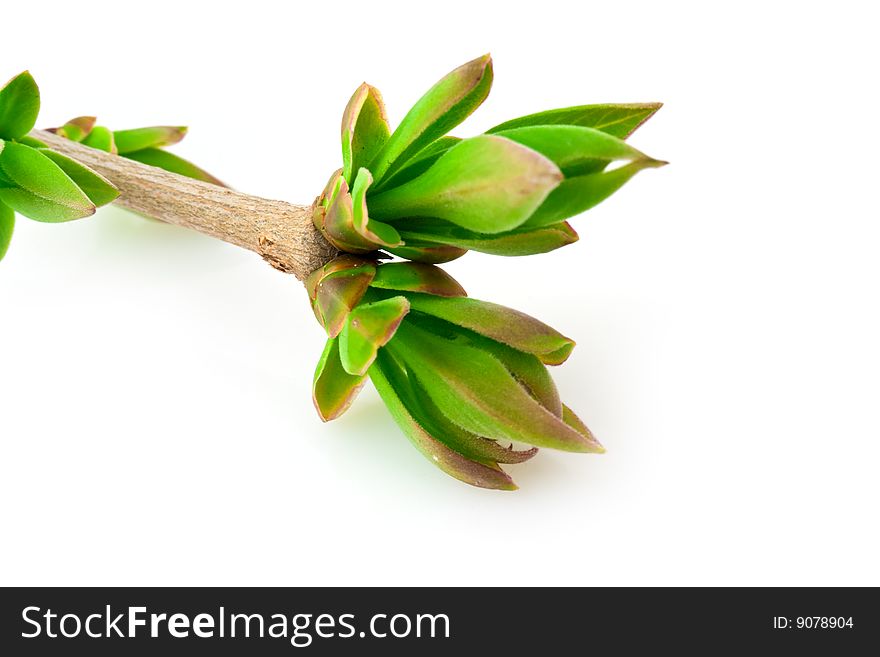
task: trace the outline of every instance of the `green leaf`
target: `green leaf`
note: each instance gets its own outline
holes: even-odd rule
[[[412,180],[426,171],[448,150],[463,140],[453,136],[444,136],[431,143],[410,160],[382,186],[386,188],[394,188]]]
[[[342,131],[343,175],[348,183],[352,184],[354,175],[363,167],[367,167],[388,140],[390,133],[384,105],[379,90],[365,83],[355,91],[344,112],[342,122]]]
[[[24,135],[26,136],[16,139],[17,143],[34,148],[48,148],[48,146],[43,142],[35,138],[28,135]]]
[[[401,258],[415,262],[430,264],[440,264],[452,261],[464,255],[468,250],[452,246],[423,243],[412,241],[399,247],[385,248],[386,251]]]
[[[0,188],[0,200],[18,212],[32,219],[47,222],[58,222],[76,219],[91,215],[95,210],[95,206],[89,199],[58,165],[38,150],[12,142],[7,142],[0,154],[0,169],[5,177],[15,184],[16,188]]]
[[[393,336],[404,317],[409,311],[409,303],[405,297],[398,296],[378,301],[359,305],[351,311],[339,336],[340,356],[344,369],[350,374],[358,376],[365,374],[375,359],[379,348],[383,347]]]
[[[563,404],[562,407],[562,417],[564,422],[574,429],[588,440],[599,447],[597,451],[602,452],[606,451],[595,438],[592,433],[579,417],[567,406]]]
[[[84,145],[106,152],[115,154],[117,151],[115,144],[113,132],[107,128],[102,126],[95,126],[82,141]]]
[[[412,399],[407,393],[408,383],[404,374],[390,356],[380,352],[369,374],[379,394],[393,418],[413,445],[432,463],[451,476],[471,485],[490,489],[513,490],[517,488],[509,476],[499,469],[471,460],[447,446],[428,432],[413,416],[409,409],[413,406],[412,401],[408,404],[402,399],[401,393]]]
[[[0,260],[2,260],[7,252],[14,231],[15,219],[15,214],[13,209],[0,202]]]
[[[532,397],[526,389],[516,381],[505,366],[496,358],[482,349],[475,348],[462,341],[443,338],[406,321],[399,328],[394,340],[387,347],[424,386],[431,399],[443,414],[460,427],[477,435],[498,440],[521,441],[535,446],[582,452],[597,451],[597,447]]]
[[[436,405],[416,377],[409,377],[415,403],[408,408],[421,425],[427,428],[430,432],[456,451],[471,459],[491,465],[499,463],[520,463],[532,458],[539,450],[533,447],[526,450],[517,450],[512,447],[505,447],[493,440],[478,436],[460,427],[444,415]]]
[[[575,346],[575,342],[544,323],[522,312],[496,304],[465,297],[446,298],[412,293],[409,297],[412,310],[430,315],[470,330],[521,351],[535,355],[544,363],[554,365],[560,364],[566,360]]]
[[[314,300],[316,314],[330,337],[336,337],[343,328],[350,312],[360,301],[367,289],[375,273],[375,266],[371,263],[365,262],[360,266],[342,269],[323,275],[315,287]]]
[[[486,233],[498,233],[516,228],[526,220],[562,180],[562,174],[550,160],[533,150],[499,136],[479,136],[463,141],[446,152],[428,171],[406,184],[369,198],[370,213],[379,220],[391,220],[409,217],[437,217],[471,230]]]
[[[325,192],[323,199],[329,203],[325,206],[316,207],[313,216],[313,221],[326,239],[339,249],[350,253],[363,254],[370,253],[376,249],[376,245],[357,230],[354,221],[354,206],[352,196],[340,169],[331,179]],[[330,190],[329,196],[326,190]]]
[[[594,128],[624,140],[661,108],[663,103],[637,103],[635,104],[605,104],[585,105],[551,110],[528,115],[505,122],[490,129],[487,133],[495,133],[514,128],[538,125],[573,125]]]
[[[334,338],[328,340],[317,367],[313,381],[313,402],[322,420],[326,422],[334,419],[340,416],[350,407],[366,380],[366,376],[353,376],[345,371],[340,360],[338,340]]]
[[[377,267],[376,274],[369,286],[373,288],[423,293],[447,297],[460,296],[466,296],[466,292],[459,283],[442,269],[433,265],[411,262],[385,263]]]
[[[490,55],[484,55],[454,70],[433,86],[410,110],[380,151],[368,166],[378,184],[394,173],[414,155],[459,124],[484,101],[490,91],[493,75]]]
[[[142,128],[114,131],[113,135],[118,154],[123,155],[148,148],[159,148],[177,143],[183,139],[187,132],[188,128],[184,126],[154,126]]]
[[[36,82],[28,71],[24,71],[9,81],[0,91],[0,138],[8,140],[22,138],[34,128],[40,108],[40,95]]]
[[[480,336],[473,342],[478,346],[486,350],[498,359],[508,370],[520,384],[524,386],[537,401],[555,415],[564,419],[563,412],[563,406],[556,387],[544,363],[536,356],[518,350],[496,341]]]
[[[425,219],[418,222],[415,230],[401,230],[400,233],[406,244],[413,242],[444,244],[495,255],[508,256],[522,256],[549,252],[578,240],[578,235],[567,222],[560,222],[546,226],[534,228],[519,228],[509,232],[486,235],[467,230],[441,220],[432,221]]]
[[[352,224],[355,231],[375,248],[382,247],[392,247],[402,245],[402,241],[396,229],[390,225],[370,219],[366,197],[367,191],[373,180],[372,176],[366,168],[360,168],[351,191],[352,201]]]
[[[557,165],[567,177],[600,171],[611,161],[650,159],[644,154],[617,138],[595,129],[577,126],[538,126],[518,128],[499,132],[498,135],[512,140],[545,155]]]
[[[59,128],[55,130],[55,133],[72,141],[80,142],[87,137],[94,127],[96,122],[96,117],[90,116],[80,116],[69,121]]]
[[[149,148],[138,151],[125,153],[125,157],[142,163],[160,168],[173,173],[219,186],[226,187],[224,183],[209,173],[190,162],[178,156],[163,150],[155,148]]]
[[[89,199],[93,204],[99,207],[108,204],[117,198],[119,194],[118,189],[104,177],[78,162],[60,153],[47,149],[40,149],[40,152],[50,159],[62,169]]]
[[[566,179],[556,189],[552,191],[545,201],[523,225],[524,228],[533,228],[554,224],[579,214],[595,206],[613,194],[636,174],[643,169],[664,166],[665,162],[650,159],[634,161],[615,169]]]

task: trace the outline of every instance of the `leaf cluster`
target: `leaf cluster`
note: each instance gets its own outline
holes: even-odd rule
[[[604,451],[584,424],[562,402],[546,366],[565,362],[575,343],[537,319],[503,306],[469,298],[459,283],[435,265],[411,262],[386,263],[346,254],[309,276],[307,287],[315,314],[329,336],[313,380],[313,400],[323,420],[334,420],[347,410],[369,376],[390,412],[413,445],[434,464],[457,479],[479,487],[509,490],[517,488],[500,464],[519,463],[532,457],[540,446],[576,452]],[[514,449],[513,442],[527,444],[526,449]]]
[[[102,176],[74,160],[47,148],[45,144],[29,136],[36,122],[40,107],[39,88],[30,73],[26,71],[13,78],[0,91],[0,260],[6,254],[14,229],[16,212],[33,220],[52,223],[69,221],[92,215],[98,207],[112,201],[118,194],[118,190]]]
[[[367,83],[357,89],[343,113],[342,136],[343,167],[335,172],[314,205],[314,222],[327,239],[343,251],[362,254],[381,249],[410,260],[435,263],[453,260],[470,249],[498,255],[516,256],[547,252],[578,240],[567,219],[586,211],[610,196],[641,170],[665,164],[628,145],[625,139],[660,108],[660,103],[584,105],[531,114],[497,125],[482,135],[461,139],[447,134],[475,110],[487,98],[493,79],[492,62],[488,55],[464,64],[440,80],[417,101],[394,131],[390,131],[381,94]]]

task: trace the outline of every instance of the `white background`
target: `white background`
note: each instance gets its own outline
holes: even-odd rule
[[[474,296],[518,307],[578,340],[572,359],[553,372],[565,398],[609,449],[604,457],[544,452],[511,472],[522,490],[505,494],[466,487],[437,471],[408,444],[370,388],[343,419],[323,426],[312,409],[309,382],[324,339],[299,284],[246,251],[110,208],[85,221],[50,226],[20,219],[8,257],[0,268],[0,584],[228,585],[435,584],[689,584],[880,585],[878,514],[880,445],[880,363],[877,87],[878,40],[870,3],[529,2],[351,3],[244,3],[27,3],[4,9],[0,78],[30,69],[43,89],[42,127],[93,112],[110,128],[185,122],[192,132],[174,151],[203,165],[240,190],[309,204],[339,163],[338,123],[351,91],[365,79],[381,88],[394,123],[435,80],[462,62],[491,50],[497,75],[490,100],[455,134],[474,134],[508,118],[543,109],[592,102],[665,101],[666,106],[630,141],[672,166],[642,173],[613,198],[574,222],[582,241],[551,254],[516,260],[470,254],[448,268]]]

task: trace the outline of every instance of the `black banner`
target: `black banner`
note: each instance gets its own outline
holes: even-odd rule
[[[880,603],[876,589],[809,588],[793,589],[677,589],[417,588],[263,588],[26,588],[1,590],[0,655],[115,655],[160,654],[164,656],[203,654],[291,655],[301,653],[315,655],[373,654],[394,655],[445,655],[457,650],[489,650],[493,654],[589,654],[599,649],[613,649],[612,654],[642,654],[646,648],[674,650],[674,654],[713,654],[718,650],[781,651],[777,654],[863,654],[880,646]]]

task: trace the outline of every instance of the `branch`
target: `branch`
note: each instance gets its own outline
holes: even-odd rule
[[[257,253],[276,269],[293,275],[301,280],[336,256],[337,250],[324,239],[312,223],[310,207],[261,198],[185,177],[115,155],[87,147],[46,131],[35,130],[30,134],[57,151],[78,161],[104,176],[119,189],[120,194],[115,203],[130,210],[167,222],[192,229]]]

